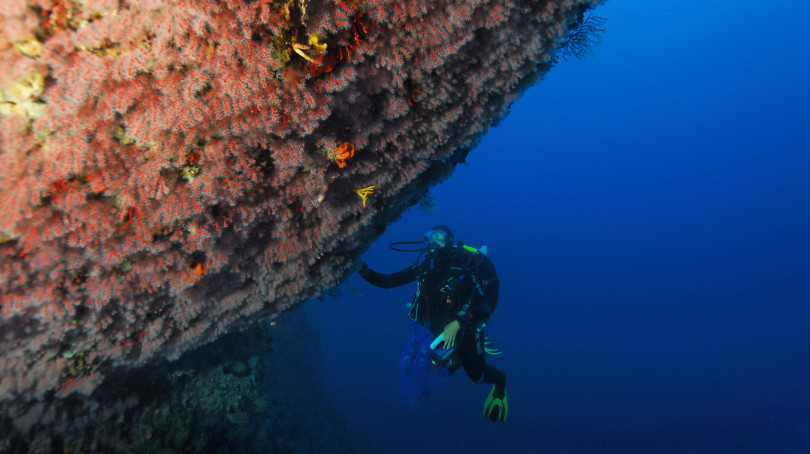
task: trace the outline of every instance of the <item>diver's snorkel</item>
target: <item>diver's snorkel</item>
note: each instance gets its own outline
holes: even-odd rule
[[[479,254],[487,255],[487,247],[486,245],[479,247],[481,248],[476,248],[469,246],[465,244],[461,241],[460,240],[458,246],[474,254],[481,253]]]

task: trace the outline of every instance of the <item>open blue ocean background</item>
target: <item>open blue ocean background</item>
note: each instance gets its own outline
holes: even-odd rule
[[[480,415],[490,386],[472,384],[462,371],[420,406],[410,407],[397,400],[397,359],[408,339],[406,303],[410,302],[414,285],[391,290],[374,288],[355,275],[342,288],[343,297],[309,302],[306,307],[321,327],[323,384],[352,431],[366,436],[373,447],[384,453],[810,453],[810,30],[810,1],[632,1],[610,0],[595,13],[608,19],[604,41],[589,60],[562,62],[515,104],[510,115],[488,134],[449,180],[431,190],[439,210],[428,215],[415,206],[363,257],[375,270],[393,272],[412,264],[416,256],[388,250],[388,242],[418,239],[435,224],[448,224],[467,245],[487,245],[502,282],[500,303],[486,331],[504,354],[489,361],[508,372],[509,419],[504,425],[493,424]]]

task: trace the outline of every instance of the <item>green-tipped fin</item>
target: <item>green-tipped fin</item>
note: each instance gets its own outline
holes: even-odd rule
[[[505,422],[508,412],[508,404],[505,386],[493,385],[492,389],[485,403],[484,412],[485,417],[495,422]]]

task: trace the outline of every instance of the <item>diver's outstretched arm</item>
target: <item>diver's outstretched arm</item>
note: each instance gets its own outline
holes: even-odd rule
[[[415,267],[412,266],[391,274],[380,273],[369,268],[367,264],[364,261],[357,273],[365,280],[371,284],[379,287],[388,289],[404,285],[416,281],[416,276]]]

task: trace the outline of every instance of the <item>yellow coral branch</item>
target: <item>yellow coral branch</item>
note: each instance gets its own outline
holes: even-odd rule
[[[317,51],[321,52],[325,51],[327,47],[327,43],[320,43],[319,41],[319,37],[315,34],[310,34],[308,42],[308,45],[315,49]]]
[[[366,204],[367,196],[372,193],[375,187],[374,185],[368,187],[355,190],[355,192],[359,195],[362,200],[363,205],[365,208]]]
[[[293,51],[305,59],[310,62],[314,62],[312,58],[310,58],[307,54],[302,51],[305,50],[309,50],[310,48],[309,46],[293,43],[292,46]]]

